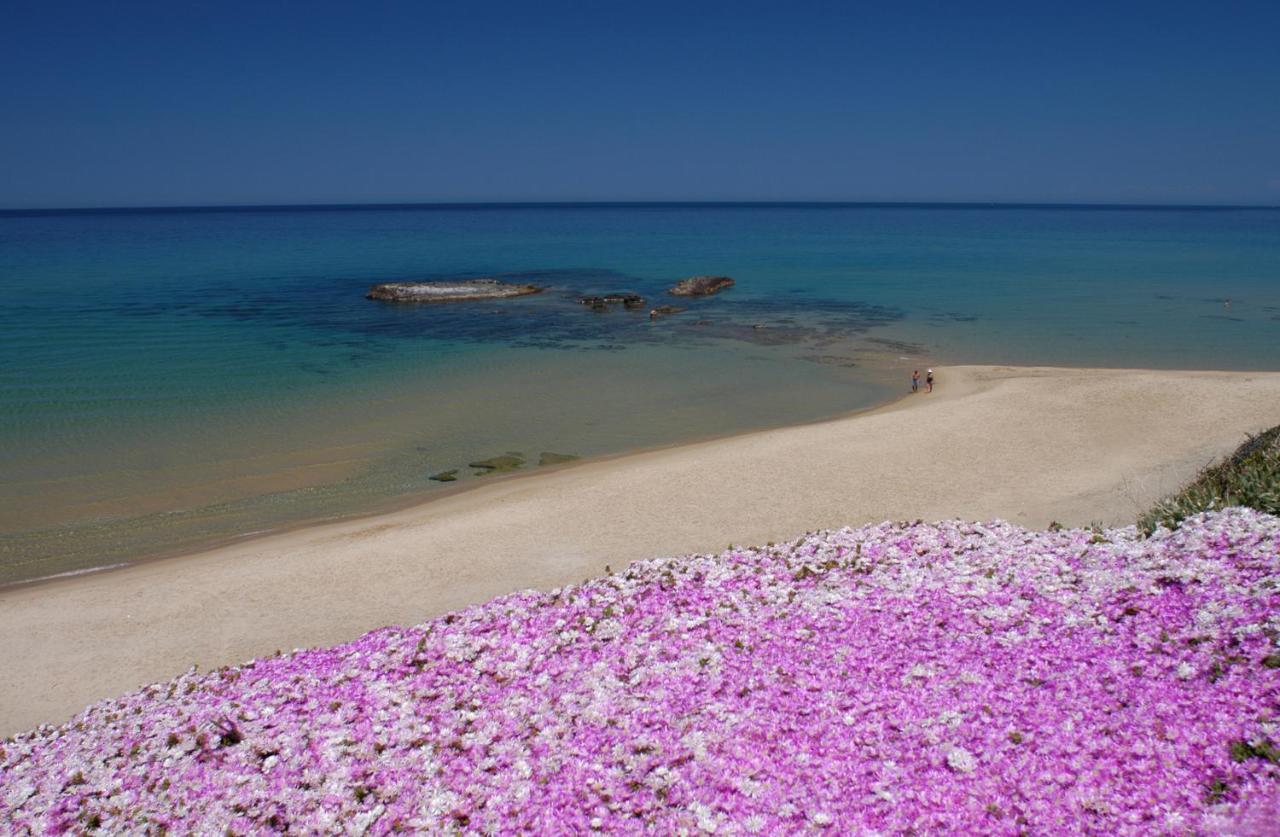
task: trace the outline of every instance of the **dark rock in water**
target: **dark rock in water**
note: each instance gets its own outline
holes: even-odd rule
[[[867,343],[874,344],[877,348],[899,353],[901,355],[918,355],[923,354],[925,350],[923,344],[902,341],[886,338],[871,337],[866,339]]]
[[[682,280],[669,289],[668,293],[677,296],[704,296],[713,294],[733,285],[734,279],[723,276],[696,276]]]
[[[455,301],[500,299],[539,293],[544,289],[536,285],[506,283],[491,279],[476,279],[463,281],[415,282],[396,282],[373,285],[365,297],[374,300],[400,302],[427,303]]]
[[[521,467],[524,463],[524,459],[519,456],[508,454],[468,463],[468,467],[476,469],[483,475],[494,473],[512,471]]]
[[[551,452],[542,452],[539,459],[538,466],[545,466],[565,463],[579,459],[576,455],[563,454]]]
[[[646,300],[641,295],[630,293],[615,293],[596,296],[585,296],[578,299],[579,303],[590,307],[596,311],[606,311],[610,305],[620,304],[629,310],[643,306]]]
[[[650,318],[654,319],[660,316],[666,316],[682,312],[687,309],[677,306],[665,305],[654,308],[650,312]]]
[[[449,469],[451,470],[443,471],[432,475],[428,478],[435,481],[446,482],[456,481],[457,477],[458,469]]]
[[[859,366],[854,358],[846,356],[836,355],[818,355],[812,354],[802,356],[801,359],[821,364],[838,366],[850,368]]]
[[[757,327],[761,324],[749,324],[725,320],[719,321],[699,321],[694,324],[699,326],[698,334],[709,338],[741,341],[757,345],[776,346],[814,343],[822,338],[823,334],[818,329],[794,326],[779,326]]]

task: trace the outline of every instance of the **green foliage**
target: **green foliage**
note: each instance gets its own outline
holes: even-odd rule
[[[1256,744],[1242,740],[1238,740],[1231,743],[1229,748],[1230,756],[1233,762],[1241,763],[1253,758],[1264,759],[1275,764],[1280,764],[1280,752],[1268,741],[1262,741]]]
[[[1223,801],[1226,797],[1229,787],[1222,779],[1215,779],[1208,787],[1205,797],[1206,804],[1216,804]]]
[[[1174,528],[1184,519],[1197,513],[1235,506],[1244,506],[1275,515],[1280,515],[1280,426],[1276,426],[1256,436],[1252,436],[1225,460],[1207,468],[1189,485],[1180,492],[1161,501],[1139,519],[1138,528],[1149,534],[1159,527]]]

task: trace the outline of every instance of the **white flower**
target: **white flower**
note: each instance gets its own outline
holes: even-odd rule
[[[696,760],[704,760],[707,756],[706,738],[703,732],[699,730],[694,730],[682,737],[681,742],[690,749]]]
[[[957,727],[963,722],[963,717],[961,713],[953,710],[947,710],[940,713],[937,719],[938,722],[951,728]]]
[[[876,786],[878,787],[873,787],[874,796],[892,805],[896,803],[896,798],[893,793],[882,787]]]
[[[470,662],[480,655],[472,640],[464,634],[454,633],[445,637],[445,656],[453,661]]]
[[[921,663],[917,663],[902,677],[901,681],[904,685],[909,684],[913,678],[926,679],[932,678],[935,673],[933,669]]]
[[[700,803],[695,803],[689,807],[696,818],[699,829],[707,833],[714,833],[717,829],[717,822],[715,814],[709,807]]]
[[[385,810],[385,805],[379,804],[367,812],[356,815],[351,822],[356,834],[363,834],[368,831],[373,824],[381,817]]]
[[[615,639],[622,634],[622,625],[616,620],[610,619],[606,619],[597,624],[593,635],[598,639],[603,641],[607,641]]]
[[[954,746],[947,753],[946,760],[949,767],[953,770],[960,773],[969,773],[976,769],[977,763],[976,759],[969,751],[962,747]]]
[[[1195,674],[1196,670],[1193,666],[1186,662],[1179,663],[1177,670],[1177,675],[1180,679],[1187,680],[1192,678]]]

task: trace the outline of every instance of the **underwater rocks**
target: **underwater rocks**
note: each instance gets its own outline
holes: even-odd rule
[[[581,457],[575,455],[555,453],[556,452],[541,452],[538,465],[541,466],[555,465],[577,460]]]
[[[525,455],[518,451],[507,451],[505,454],[468,462],[466,466],[472,469],[472,476],[484,477],[493,474],[514,472],[521,469],[527,464]],[[578,460],[578,455],[560,453],[548,451],[542,451],[536,463],[537,466],[554,466]],[[465,475],[458,466],[450,469],[431,474],[427,479],[438,482],[455,482]]]
[[[820,364],[852,368],[859,366],[856,359],[847,356],[826,354],[822,355],[816,354],[802,355],[800,359]]]
[[[669,294],[676,296],[705,296],[714,294],[734,284],[734,279],[723,276],[695,276],[678,282],[668,290]]]
[[[544,288],[530,284],[511,284],[492,279],[476,279],[461,281],[417,282],[393,282],[373,285],[366,295],[367,299],[384,301],[422,303],[500,299],[539,293]]]
[[[469,467],[476,469],[479,475],[485,475],[504,472],[513,471],[521,467],[524,463],[524,459],[519,454],[507,454],[467,463]]]
[[[644,297],[633,293],[613,293],[596,296],[583,296],[578,299],[579,303],[599,312],[607,311],[609,306],[619,304],[630,310],[643,306],[646,301]]]
[[[734,340],[755,345],[768,346],[798,345],[808,343],[819,346],[823,340],[829,336],[823,329],[804,326],[784,325],[767,325],[760,323],[747,324],[730,320],[699,320],[694,323],[700,335],[721,340]]]

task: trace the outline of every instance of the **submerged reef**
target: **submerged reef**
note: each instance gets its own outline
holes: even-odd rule
[[[578,460],[580,457],[576,455],[545,451],[540,454],[538,466],[546,466],[562,464]]]
[[[589,307],[595,311],[607,311],[609,306],[620,304],[630,311],[640,307],[646,302],[644,296],[630,292],[578,297],[578,303]]]
[[[265,831],[618,832],[791,833],[830,827],[833,833],[1029,833],[1186,834],[1274,825],[1280,799],[1280,518],[1232,508],[1195,517],[1145,538],[1135,529],[1030,531],[1005,523],[893,523],[812,533],[786,544],[639,562],[619,573],[547,592],[523,591],[409,628],[384,628],[337,647],[296,652],[204,674],[193,672],[93,706],[66,724],[20,735],[0,746],[0,823],[13,832]]]
[[[365,295],[385,300],[388,304],[353,306],[351,281],[339,279],[317,289],[311,282],[267,283],[230,302],[216,297],[194,296],[184,302],[184,310],[198,317],[295,324],[320,348],[351,347],[343,357],[352,367],[382,364],[400,341],[426,338],[460,343],[578,351],[593,350],[615,351],[647,344],[699,348],[713,342],[803,346],[814,354],[827,354],[832,341],[866,341],[883,326],[904,320],[906,311],[865,301],[792,293],[764,298],[726,294],[670,298],[672,306],[657,304],[672,286],[667,279],[637,276],[613,270],[557,268],[481,275],[472,273],[426,277],[429,281],[396,282],[360,288]],[[497,285],[523,289],[519,299],[488,295]],[[674,318],[662,328],[652,328],[652,321],[677,312],[677,307],[696,316]],[[595,296],[607,311],[634,316],[584,316],[584,309],[596,310]],[[132,313],[149,316],[163,312],[164,307],[148,305],[131,309]],[[633,294],[647,301],[627,307],[626,298]],[[460,299],[473,301],[464,305],[429,304]],[[309,372],[327,375],[332,369],[307,367]],[[461,296],[441,295],[444,288],[456,289]],[[394,287],[423,289],[401,295]],[[296,304],[306,294],[307,306]]]
[[[509,453],[482,460],[468,462],[468,467],[475,469],[477,474],[483,475],[513,471],[523,466],[525,460],[519,452],[509,452]]]

